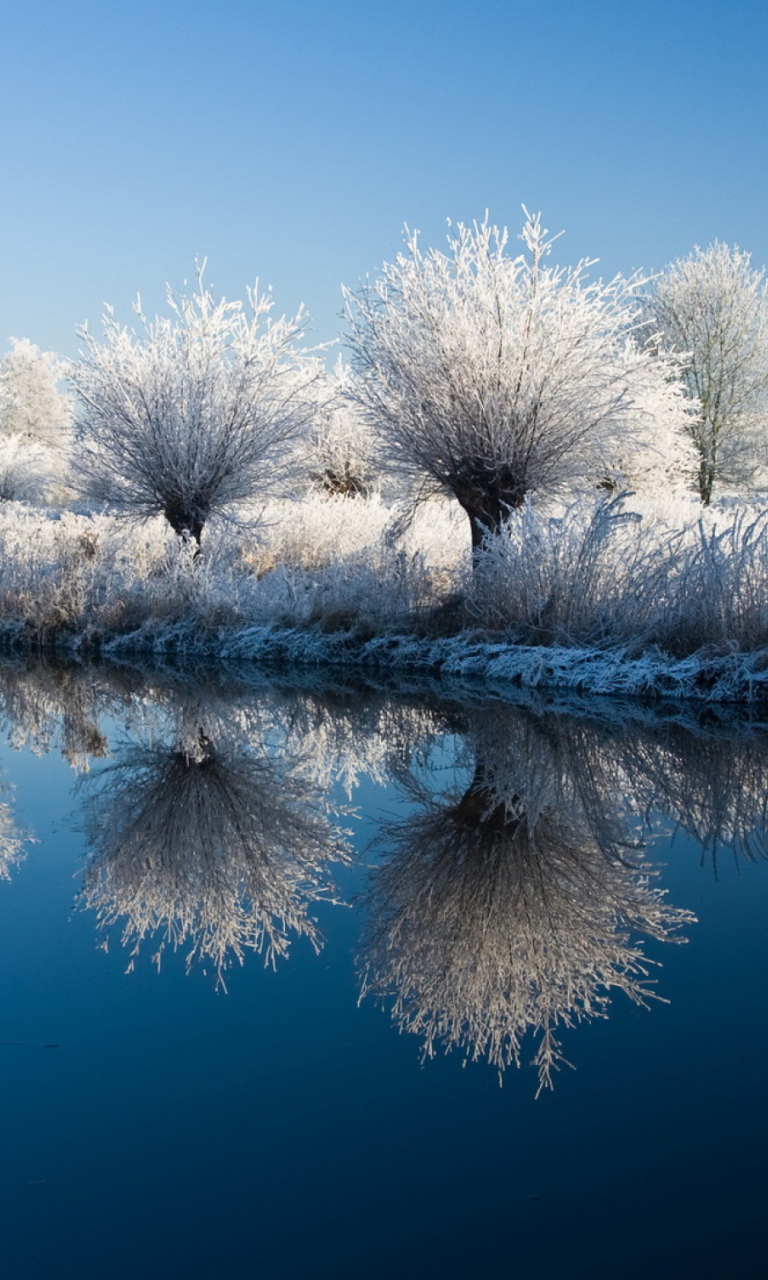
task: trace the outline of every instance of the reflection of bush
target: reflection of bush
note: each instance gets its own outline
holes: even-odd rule
[[[63,755],[76,770],[88,770],[90,759],[103,757],[107,751],[107,741],[99,723],[100,717],[106,710],[119,711],[128,699],[127,689],[116,678],[111,687],[107,680],[97,678],[94,673],[74,666],[34,664],[5,659],[0,666],[0,714],[7,723],[9,739],[16,749],[27,746],[37,753],[49,751],[54,744],[58,745]]]
[[[9,804],[2,802],[0,806],[0,880],[9,880],[12,868],[22,860],[24,837],[20,835],[15,824],[13,813]]]
[[[768,857],[768,759],[764,740],[754,736],[741,740],[730,738],[720,730],[695,735],[671,726],[662,734],[627,734],[621,742],[622,763],[647,808],[655,808],[666,814],[701,846],[703,859],[710,858],[716,871],[720,853],[726,851],[735,858],[743,855],[750,859]]]
[[[439,1046],[461,1048],[473,1061],[485,1057],[500,1070],[520,1061],[522,1040],[528,1029],[540,1038],[535,1056],[541,1087],[551,1085],[552,1072],[563,1059],[557,1030],[605,1013],[611,990],[620,990],[639,1004],[653,995],[639,935],[669,941],[692,915],[665,905],[663,892],[651,886],[652,870],[641,856],[626,862],[618,843],[620,797],[607,786],[599,749],[589,753],[588,735],[575,728],[577,742],[568,743],[568,723],[547,724],[537,733],[526,717],[506,715],[474,718],[470,733],[478,762],[472,782],[463,794],[436,796],[409,774],[404,785],[414,807],[406,822],[390,825],[384,834],[390,855],[376,870],[368,897],[370,921],[362,953],[364,990],[393,1000],[393,1015],[400,1028],[421,1036],[428,1056]],[[507,722],[507,762],[487,754]],[[516,773],[528,779],[528,792],[500,786]],[[521,733],[528,744],[525,759],[515,756]]]
[[[318,926],[308,913],[311,902],[333,899],[328,860],[346,858],[344,843],[317,802],[316,794],[294,772],[287,762],[215,745],[199,732],[195,749],[128,748],[117,762],[102,772],[85,804],[87,836],[94,852],[85,874],[84,902],[97,911],[101,926],[109,927],[124,917],[123,942],[132,945],[134,956],[145,937],[158,935],[157,960],[167,944],[188,949],[187,961],[211,959],[219,976],[230,958],[242,960],[246,949],[260,952],[271,965],[288,951],[291,934],[306,937],[319,948]]]

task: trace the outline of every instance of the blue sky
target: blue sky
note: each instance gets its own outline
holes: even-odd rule
[[[192,273],[195,256],[207,256],[209,282],[229,297],[241,296],[256,276],[273,288],[278,313],[305,303],[314,321],[313,339],[324,342],[339,333],[340,282],[353,284],[399,250],[403,223],[421,229],[424,243],[444,244],[446,217],[468,221],[489,209],[493,220],[518,229],[521,203],[541,211],[550,230],[566,229],[556,254],[563,261],[599,256],[601,273],[656,267],[716,238],[748,248],[758,266],[766,262],[768,5],[747,0],[722,3],[682,0],[543,0],[539,3],[405,0],[376,3],[238,0],[73,0],[30,0],[26,6],[3,5],[0,152],[0,351],[12,334],[73,356],[76,326],[87,319],[96,328],[105,300],[127,321],[137,291],[148,311],[162,310],[165,281],[178,285]]]

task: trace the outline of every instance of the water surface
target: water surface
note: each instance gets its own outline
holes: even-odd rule
[[[751,1274],[764,1254],[766,993],[768,735],[758,720],[609,703],[505,702],[454,691],[297,687],[250,673],[41,668],[8,662],[0,670],[4,740],[0,818],[0,1064],[5,1102],[0,1137],[4,1276],[15,1277],[421,1276],[612,1277]]]

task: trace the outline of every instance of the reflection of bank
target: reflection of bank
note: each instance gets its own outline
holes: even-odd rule
[[[83,898],[106,929],[121,922],[123,941],[135,955],[144,939],[153,938],[157,961],[167,945],[186,950],[187,960],[212,960],[220,980],[227,963],[255,950],[270,964],[288,953],[291,936],[304,936],[318,949],[321,940],[310,910],[314,903],[334,900],[331,861],[345,861],[349,855],[341,832],[333,826],[317,792],[297,772],[290,759],[267,755],[232,736],[212,741],[199,723],[192,733],[189,714],[180,714],[173,745],[133,746],[120,750],[116,762],[85,782],[86,833],[92,852],[85,872]]]
[[[486,1058],[500,1070],[520,1061],[522,1041],[528,1030],[539,1038],[534,1058],[541,1087],[552,1085],[552,1072],[563,1060],[559,1032],[581,1020],[605,1014],[611,992],[618,989],[640,1004],[653,995],[641,939],[673,940],[692,914],[669,907],[636,843],[628,839],[618,777],[607,762],[600,737],[562,718],[537,719],[520,712],[496,709],[470,714],[466,736],[474,762],[473,777],[463,792],[436,794],[410,771],[401,785],[413,806],[406,820],[388,825],[382,843],[387,855],[374,872],[367,898],[369,921],[362,949],[363,990],[393,1001],[393,1017],[401,1029],[419,1035],[429,1056],[439,1046],[462,1049],[470,1059]]]

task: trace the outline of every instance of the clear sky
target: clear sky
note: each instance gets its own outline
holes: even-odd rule
[[[314,340],[327,341],[340,331],[341,282],[352,285],[398,251],[403,223],[422,230],[423,243],[445,244],[445,218],[469,221],[489,209],[492,220],[519,228],[521,203],[543,212],[546,227],[567,232],[557,246],[560,261],[599,256],[601,273],[656,268],[715,237],[751,251],[757,266],[767,261],[768,6],[764,0],[463,0],[315,0],[28,0],[24,6],[5,0],[2,9],[0,264],[0,351],[12,334],[73,356],[76,326],[86,320],[96,329],[105,300],[127,321],[137,291],[148,311],[162,310],[165,281],[178,285],[193,272],[195,256],[208,256],[208,278],[218,292],[237,298],[256,277],[273,287],[277,312],[293,311],[303,300],[314,320]]]

